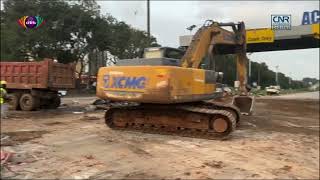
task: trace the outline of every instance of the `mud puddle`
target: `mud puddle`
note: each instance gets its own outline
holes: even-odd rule
[[[59,122],[58,121],[56,122],[43,123],[46,125],[52,126],[57,125],[63,125],[67,123]]]

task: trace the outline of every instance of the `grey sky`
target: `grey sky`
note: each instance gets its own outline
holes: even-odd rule
[[[151,32],[157,39],[160,44],[164,46],[179,47],[178,37],[181,35],[191,34],[185,28],[194,24],[199,27],[207,19],[212,19],[218,21],[244,21],[247,28],[253,28],[270,27],[270,14],[292,14],[292,25],[300,25],[304,11],[311,11],[319,9],[319,1],[226,1],[155,1],[151,0],[150,4],[151,14]],[[255,53],[249,56],[253,61],[260,62],[266,62],[270,69],[275,70],[275,66],[279,64],[279,70],[295,79],[301,79],[304,77],[314,77],[319,78],[319,49],[308,49],[304,50],[276,51],[272,52]],[[118,19],[124,21],[134,27],[140,29],[146,30],[146,1],[97,1],[101,7],[101,14],[109,13]]]

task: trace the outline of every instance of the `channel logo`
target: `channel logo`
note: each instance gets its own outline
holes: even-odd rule
[[[18,20],[18,24],[22,27],[26,29],[36,29],[43,25],[45,22],[43,18],[39,16],[24,16],[19,19]]]
[[[276,30],[291,30],[291,15],[271,15],[271,29]]]

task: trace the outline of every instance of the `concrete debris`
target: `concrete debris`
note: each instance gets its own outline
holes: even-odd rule
[[[85,110],[88,111],[93,111],[97,109],[97,107],[93,105],[89,105],[85,107]]]
[[[95,106],[95,110],[100,109],[105,109],[103,110],[108,109],[108,105],[112,102],[108,100],[99,99],[97,99],[91,104]]]
[[[64,106],[62,107],[69,106],[65,103],[61,103],[60,106]]]
[[[76,104],[80,104],[79,101],[73,100],[72,99],[72,104],[75,105]]]
[[[40,159],[36,156],[28,153],[24,153],[20,152],[22,153],[16,153],[14,157],[11,160],[13,164],[19,164],[17,165],[28,163],[32,163]]]
[[[92,116],[84,115],[82,119],[85,120],[98,120],[101,119],[95,116]]]
[[[96,109],[98,110],[99,109],[106,110],[110,108],[106,105],[96,105]]]
[[[1,161],[1,165],[3,165],[7,163],[13,155],[13,153],[9,152],[7,152],[2,150],[0,151]]]
[[[99,99],[95,100],[92,104],[93,105],[102,105],[110,103],[110,101],[101,99]]]
[[[280,169],[285,171],[289,171],[293,168],[290,166],[286,165],[281,168]]]
[[[94,159],[94,156],[92,155],[85,155],[84,157],[87,159]]]
[[[204,165],[215,168],[219,168],[218,169],[225,167],[224,166],[222,161],[216,161],[212,160],[214,161],[206,162],[205,161]]]
[[[3,134],[1,134],[1,145],[4,146],[9,146],[13,145],[13,141],[11,140],[10,136]]]

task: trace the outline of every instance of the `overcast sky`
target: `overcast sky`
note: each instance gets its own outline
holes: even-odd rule
[[[156,37],[161,46],[179,47],[179,36],[191,34],[186,28],[187,27],[194,24],[200,27],[206,19],[212,19],[216,21],[227,22],[233,22],[244,21],[246,24],[246,28],[255,28],[270,27],[270,14],[292,14],[292,26],[301,24],[303,12],[317,10],[319,9],[319,1],[229,1],[155,1],[151,0],[150,4],[151,28],[151,34]],[[260,62],[266,62],[270,69],[275,70],[275,66],[279,65],[279,71],[291,76],[294,79],[301,79],[304,77],[312,77],[319,78],[319,49],[308,49],[304,50],[276,51],[270,52],[254,53],[248,57],[253,61]],[[101,14],[109,13],[118,19],[124,21],[134,27],[139,29],[146,30],[146,1],[97,1],[101,8]]]

